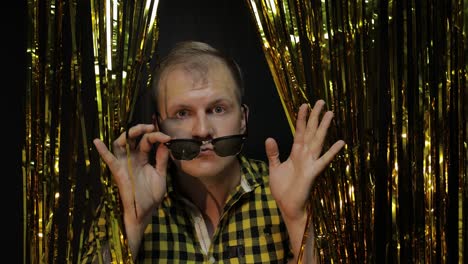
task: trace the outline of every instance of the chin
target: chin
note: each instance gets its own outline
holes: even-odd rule
[[[211,178],[216,177],[220,175],[225,175],[223,172],[228,170],[233,167],[233,163],[238,161],[235,156],[221,157],[214,155],[204,155],[206,156],[201,156],[189,161],[181,161],[178,165],[183,172],[193,177],[200,178]]]

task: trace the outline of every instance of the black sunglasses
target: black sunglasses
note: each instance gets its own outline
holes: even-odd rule
[[[210,143],[213,145],[213,150],[218,156],[223,157],[240,154],[248,134],[247,131],[248,124],[247,123],[247,118],[246,109],[245,105],[242,105],[244,112],[246,123],[246,132],[243,134],[239,134],[220,137],[208,140],[188,139],[173,139],[165,143],[164,143],[169,149],[174,159],[181,160],[191,160],[195,158],[200,154],[201,150],[201,146]],[[158,120],[158,127],[161,127]]]
[[[173,157],[178,160],[192,160],[200,154],[201,150],[201,146],[210,143],[213,145],[213,150],[218,156],[223,157],[239,154],[242,149],[244,142],[247,137],[247,134],[240,134],[236,135],[226,136],[204,141],[195,139],[173,139],[168,142],[164,143],[170,150]]]

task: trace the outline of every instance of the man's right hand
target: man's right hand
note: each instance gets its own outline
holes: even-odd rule
[[[145,229],[151,220],[152,211],[159,206],[166,192],[166,173],[169,154],[168,150],[164,144],[159,144],[156,153],[156,165],[153,167],[149,161],[149,153],[154,143],[164,143],[170,140],[169,136],[160,132],[154,132],[155,128],[153,125],[144,124],[140,124],[130,128],[128,132],[123,132],[113,143],[113,153],[111,153],[103,142],[97,138],[93,142],[101,157],[109,168],[118,187],[123,206],[125,228],[131,252],[135,258]],[[141,137],[141,140],[136,140]]]

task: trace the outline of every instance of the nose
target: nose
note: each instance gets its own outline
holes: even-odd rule
[[[205,112],[201,114],[198,114],[194,124],[193,123],[192,132],[192,137],[195,138],[199,138],[204,139],[211,138],[211,136],[213,132],[213,128],[211,122]]]

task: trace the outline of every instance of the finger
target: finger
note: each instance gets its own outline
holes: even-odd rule
[[[164,144],[159,144],[156,154],[156,170],[159,175],[163,175],[164,176],[166,175],[168,159],[169,159],[169,152],[167,148]]]
[[[315,134],[315,137],[311,138],[308,142],[310,142],[309,145],[312,152],[313,158],[317,159],[318,158],[320,157],[323,147],[328,130],[329,127],[332,119],[333,119],[333,112],[329,111],[324,114],[324,115],[322,120]]]
[[[311,140],[315,135],[317,129],[320,116],[320,114],[324,105],[325,105],[325,101],[323,100],[318,100],[315,104],[311,112],[307,123],[305,140]]]
[[[279,157],[279,151],[278,146],[276,142],[273,138],[267,138],[267,139],[265,142],[266,154],[268,158],[270,168],[273,168],[280,165],[281,163]]]
[[[342,140],[338,140],[340,141],[335,142],[329,150],[318,160],[320,163],[319,165],[320,171],[322,170],[331,163],[340,150],[342,149],[345,144],[346,143]]]
[[[96,139],[93,140],[93,142],[97,150],[101,157],[107,165],[111,170],[118,164],[117,161],[117,160],[113,154],[109,151],[107,147],[101,140],[96,138]]]
[[[126,143],[127,142],[126,137],[126,132],[123,132],[118,138],[113,141],[112,146],[112,150],[117,157],[119,157],[126,154]]]
[[[149,133],[154,131],[154,125],[150,124],[139,124],[137,125],[132,127],[127,131],[123,132],[115,141],[114,143],[120,148],[125,148],[126,144],[130,144],[132,147],[136,143],[136,139],[142,135],[146,133]]]
[[[316,135],[314,141],[323,142],[325,138],[329,127],[334,116],[334,113],[330,111],[327,111],[324,115],[317,130]]]
[[[139,124],[135,126],[134,126],[129,129],[129,134],[128,134],[131,139],[136,138],[146,133],[154,132],[155,128],[153,124]]]
[[[145,134],[139,144],[139,147],[142,152],[149,153],[151,150],[153,145],[158,142],[163,143],[167,142],[171,139],[170,136],[160,132],[151,132],[153,133],[149,133]]]
[[[124,176],[128,174],[123,174],[119,173],[120,167],[118,159],[108,150],[106,146],[102,141],[98,139],[94,139],[93,142],[101,157],[107,165],[118,188],[122,201],[124,208],[129,208],[129,206],[133,206],[133,199],[132,195],[130,195],[128,191],[128,187],[131,186],[131,182],[129,178]]]
[[[296,121],[296,129],[294,137],[294,142],[298,143],[302,143],[303,141],[303,137],[305,132],[306,126],[306,120],[309,109],[308,105],[304,103],[304,104],[301,105],[299,109],[298,114]]]

